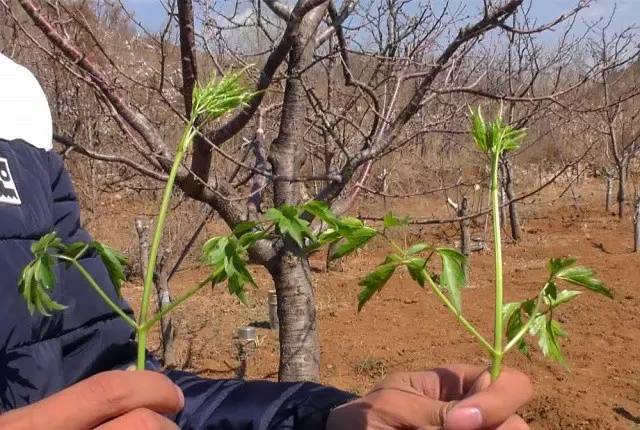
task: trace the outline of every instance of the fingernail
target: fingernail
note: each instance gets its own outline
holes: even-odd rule
[[[482,415],[480,410],[476,408],[463,407],[461,408],[454,408],[446,416],[444,428],[447,430],[476,430],[481,428],[483,423]]]
[[[180,387],[176,385],[176,389],[178,394],[179,404],[179,405],[181,409],[184,407],[185,403],[184,393]]]

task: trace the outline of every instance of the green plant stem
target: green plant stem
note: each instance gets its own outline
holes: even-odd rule
[[[481,345],[493,356],[495,352],[491,345],[477,330],[474,326],[459,313],[457,311],[455,307],[441,290],[439,286],[435,283],[428,273],[426,278],[432,290],[438,297],[449,309],[456,317],[458,320],[470,334],[477,338]]]
[[[502,315],[503,301],[503,278],[502,255],[500,218],[499,185],[498,176],[500,155],[500,151],[496,149],[492,156],[492,181],[491,192],[494,244],[495,268],[495,289],[494,330],[494,341],[491,368],[490,372],[492,381],[496,380],[500,374],[503,355],[503,319]]]
[[[109,307],[115,312],[130,326],[137,331],[139,327],[135,320],[129,316],[115,303],[111,299],[102,289],[78,261],[73,258],[61,255],[55,255],[58,259],[66,261],[73,265],[81,274]]]
[[[164,191],[159,213],[156,221],[154,234],[150,250],[144,282],[143,291],[138,322],[139,329],[137,335],[138,348],[137,349],[137,369],[142,371],[145,367],[146,355],[146,345],[147,333],[149,328],[146,323],[150,301],[150,297],[153,286],[155,269],[157,262],[158,253],[163,234],[165,224],[173,191],[174,182],[190,142],[193,138],[195,134],[195,127],[192,120],[187,125],[178,146]]]
[[[165,307],[157,313],[142,326],[140,330],[149,330],[166,315],[172,311],[178,306],[187,300],[196,293],[203,287],[209,284],[212,282],[208,279],[201,282],[189,290],[181,297],[171,302],[171,304]]]

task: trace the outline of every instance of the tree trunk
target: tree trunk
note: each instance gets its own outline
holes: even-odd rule
[[[274,263],[269,268],[275,284],[277,296],[280,345],[279,381],[296,381],[300,380],[319,381],[319,351],[317,337],[315,296],[311,279],[311,273],[309,264],[297,245],[291,243],[287,242],[278,253]]]
[[[308,380],[319,381],[319,350],[316,329],[315,299],[308,260],[298,245],[286,237],[280,244],[275,257],[267,265],[273,279],[277,294],[278,306],[280,349],[279,380],[286,381]],[[275,175],[282,178],[295,177],[299,175],[304,155],[303,144],[305,129],[302,125],[306,114],[306,93],[301,74],[313,58],[315,36],[316,30],[326,11],[328,2],[324,2],[306,15],[289,53],[289,57],[286,82],[278,136],[273,142],[271,150],[270,161]],[[301,183],[282,179],[274,182],[273,202],[275,206],[299,204],[301,197]]]
[[[469,281],[469,259],[471,252],[470,220],[471,219],[464,219],[460,221],[460,252],[467,257],[467,260],[464,267],[465,274],[465,278],[468,285]],[[457,212],[458,217],[463,218],[467,216],[468,212],[468,200],[466,196],[462,199]]]
[[[470,254],[470,248],[471,244],[470,231],[469,224],[470,226],[470,219],[464,219],[460,221],[460,229],[461,233],[460,240],[460,252],[464,255],[468,257]],[[468,211],[468,201],[467,197],[463,197],[462,201],[458,209],[457,216],[462,218],[466,216]]]
[[[618,217],[623,219],[624,213],[624,209],[626,198],[626,178],[624,166],[618,166],[618,190],[617,194],[618,210]]]
[[[606,191],[605,202],[606,212],[609,213],[611,208],[612,200],[612,186],[613,178],[611,174],[607,173],[606,176]]]
[[[174,330],[171,317],[168,315],[160,319],[160,329],[162,352],[161,361],[165,366],[170,367],[175,366],[174,341]],[[166,260],[162,254],[159,259],[154,277],[154,285],[156,290],[157,296],[158,311],[171,304],[171,298],[169,286],[169,274],[166,268]],[[139,239],[140,265],[141,276],[144,277],[147,270],[147,266],[150,242],[149,237],[149,230],[140,219],[136,219],[135,226]]]
[[[521,240],[521,228],[519,218],[517,203],[512,201],[515,197],[514,186],[514,174],[513,167],[509,159],[505,158],[504,162],[505,180],[505,188],[506,198],[509,202],[509,214],[512,238],[516,241]]]
[[[640,252],[640,197],[637,197],[635,202],[634,211],[634,252],[636,253]]]

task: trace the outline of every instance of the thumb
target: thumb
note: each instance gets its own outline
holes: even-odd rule
[[[532,394],[531,384],[527,376],[510,368],[505,368],[499,378],[485,389],[481,389],[487,385],[486,377],[481,376],[477,382],[475,389],[470,390],[470,395],[459,403],[446,414],[444,425],[444,430],[478,430],[484,428],[494,428],[499,426],[509,419],[517,410],[528,402]]]

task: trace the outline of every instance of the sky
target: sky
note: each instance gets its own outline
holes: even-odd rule
[[[588,20],[600,18],[608,18],[615,6],[617,12],[613,27],[617,30],[636,24],[640,24],[640,0],[594,0],[594,2],[581,16]],[[166,20],[166,14],[161,4],[161,0],[124,0],[124,4],[151,30],[159,29]],[[533,0],[533,13],[541,23],[552,19],[564,12],[574,8],[578,0]],[[466,4],[470,11],[478,10],[482,4],[482,0],[452,0],[462,4]],[[443,4],[444,0],[432,0],[434,5]],[[232,3],[232,0],[217,0],[218,4],[226,2]]]

